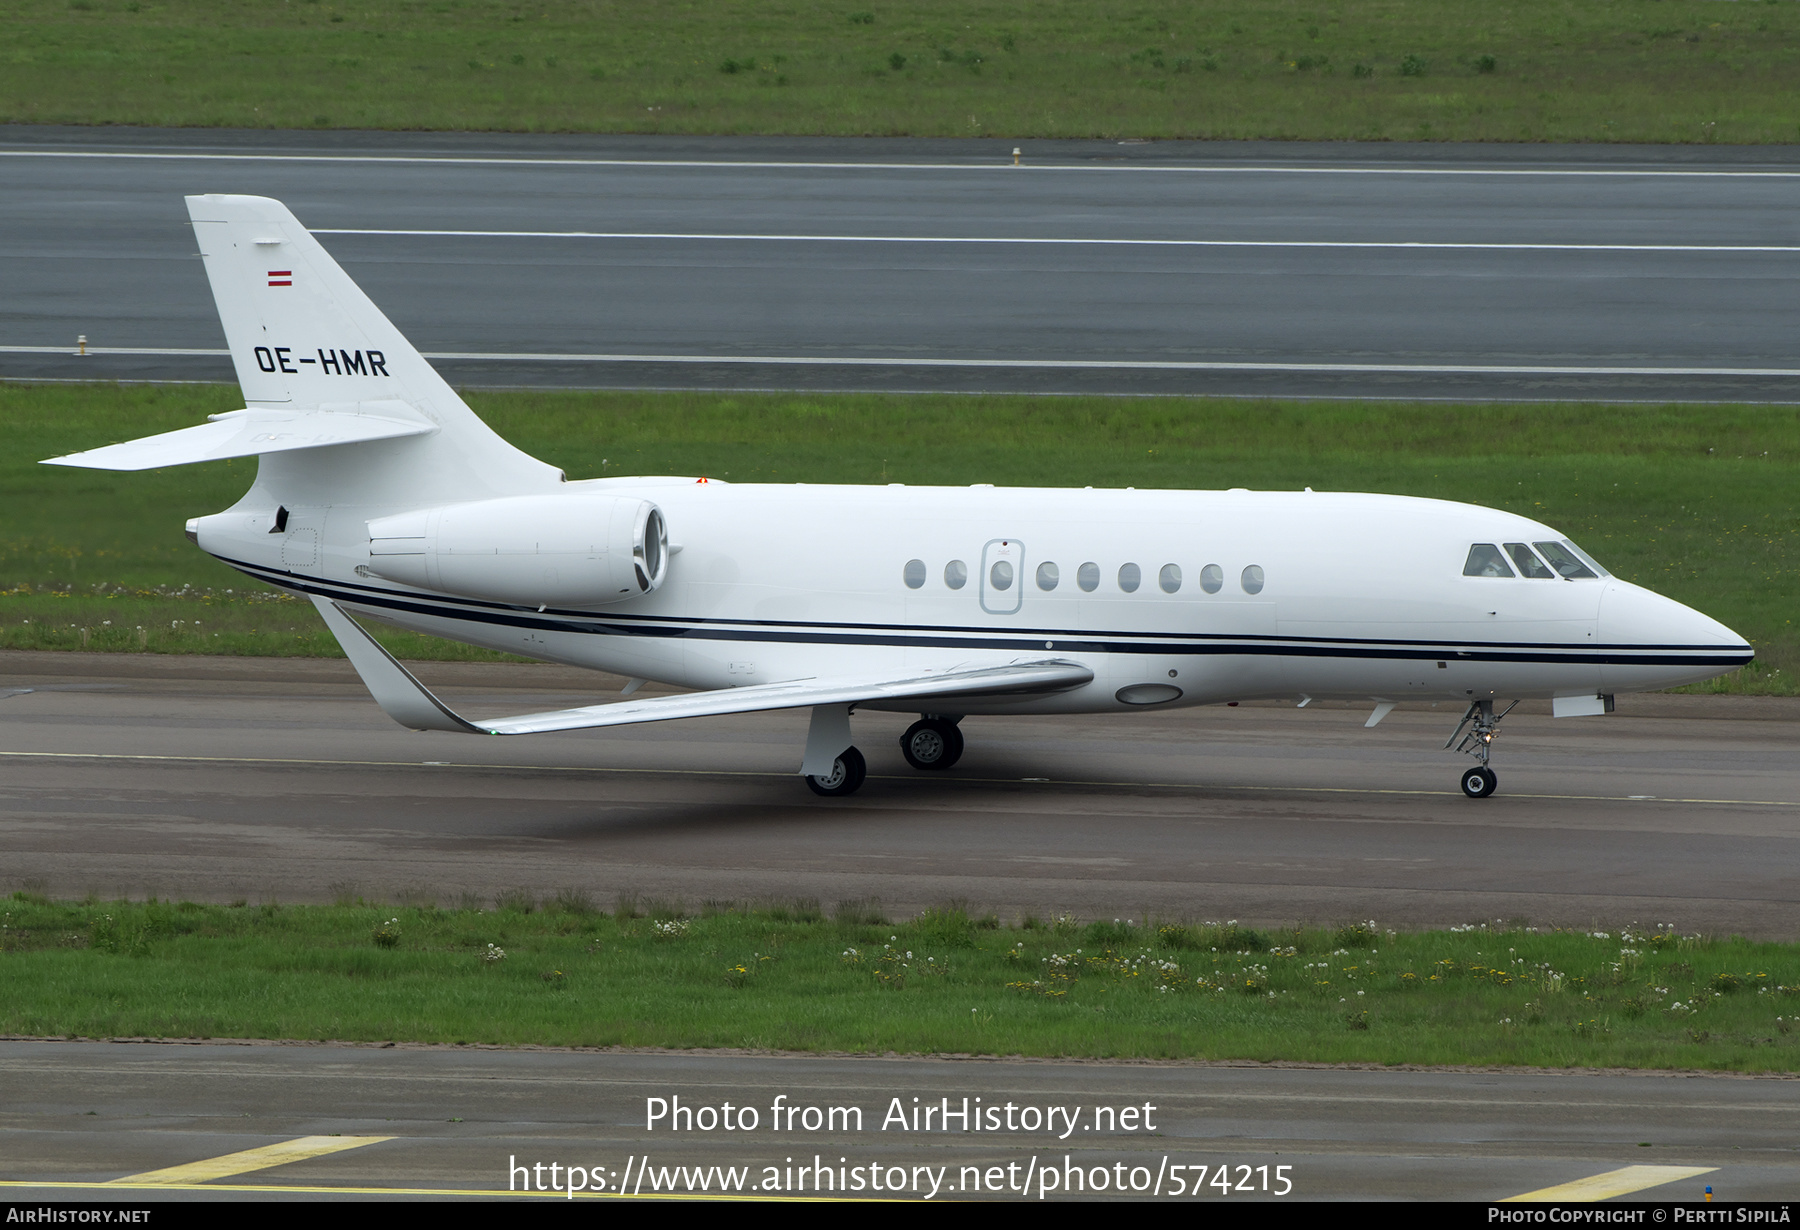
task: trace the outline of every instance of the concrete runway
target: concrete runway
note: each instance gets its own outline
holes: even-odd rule
[[[1789,1200],[1800,1177],[1800,1088],[1792,1079],[1680,1075],[1300,1069],[1244,1065],[1025,1062],[362,1046],[165,1045],[0,1041],[3,1200],[327,1199],[397,1189],[411,1200],[432,1192],[462,1199],[520,1182],[510,1167],[554,1163],[601,1171],[606,1185],[649,1194],[668,1167],[749,1167],[758,1183],[772,1164],[781,1183],[816,1156],[832,1169],[906,1168],[901,1199],[929,1194],[929,1179],[914,1188],[912,1167],[944,1168],[935,1200],[1037,1197],[1045,1171],[1108,1169],[1106,1197],[1116,1196],[1115,1176],[1141,1185],[1127,1196],[1174,1198],[1173,1166],[1206,1166],[1181,1177],[1213,1181],[1224,1164],[1233,1182],[1258,1189],[1185,1196],[1212,1203],[1273,1198],[1282,1165],[1294,1199],[1401,1199],[1494,1201],[1632,1167],[1669,1167],[1613,1180],[1627,1200],[1698,1202],[1709,1183],[1721,1202]],[[1074,1130],[926,1133],[879,1127],[897,1097],[907,1109],[929,1103],[1065,1107]],[[646,1099],[680,1097],[685,1104],[757,1107],[758,1131],[704,1133],[646,1129]],[[863,1130],[770,1130],[778,1094],[792,1106],[861,1107]],[[277,1163],[268,1154],[196,1168],[195,1163],[306,1139],[336,1152]],[[1094,1107],[1140,1107],[1155,1130],[1094,1131]]]
[[[1800,400],[1800,149],[1026,142],[1016,169],[1008,142],[506,136],[494,134],[277,133],[0,128],[1,377],[229,380],[231,371],[180,197],[193,192],[249,192],[283,198],[454,384],[498,386],[788,388],[1485,398]],[[104,353],[70,357],[78,333]]]
[[[1800,701],[1769,698],[1621,697],[1612,717],[1555,720],[1524,707],[1505,721],[1497,748],[1498,796],[1471,802],[1455,786],[1462,758],[1440,749],[1458,715],[1447,708],[1402,709],[1370,731],[1361,709],[1251,705],[1104,718],[969,719],[967,755],[954,771],[922,775],[905,768],[896,743],[905,715],[858,714],[853,726],[872,776],[858,796],[837,802],[813,797],[797,777],[805,714],[776,713],[514,739],[406,733],[381,714],[343,662],[0,653],[0,689],[21,689],[0,701],[0,889],[206,899],[487,901],[500,891],[582,889],[606,906],[620,893],[685,901],[877,898],[895,915],[958,899],[978,911],[1111,917],[1180,916],[1273,925],[1370,919],[1402,927],[1503,919],[1612,929],[1630,922],[1791,940],[1800,934],[1794,840],[1800,835]],[[420,675],[452,704],[478,716],[593,703],[620,681],[549,666],[421,664]]]

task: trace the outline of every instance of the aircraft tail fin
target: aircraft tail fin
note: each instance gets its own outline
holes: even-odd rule
[[[438,400],[450,391],[439,376],[281,202],[261,197],[214,195],[187,197],[188,207],[241,387],[249,405],[311,406],[331,403],[402,399]]]
[[[412,488],[450,486],[468,498],[519,493],[561,480],[559,472],[511,446],[484,424],[280,201],[255,196],[209,195],[185,198],[243,394],[250,409],[310,411],[320,407],[403,403],[440,430],[408,440]],[[286,474],[342,464],[293,452],[264,460]]]

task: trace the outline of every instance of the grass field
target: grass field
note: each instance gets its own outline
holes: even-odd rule
[[[1159,399],[583,392],[470,394],[471,403],[508,439],[579,478],[626,473],[702,474],[741,481],[949,484],[1354,490],[1449,498],[1527,513],[1569,534],[1617,574],[1672,596],[1724,621],[1757,645],[1757,666],[1707,688],[1793,695],[1800,654],[1793,618],[1800,603],[1800,407],[1484,405]],[[0,386],[0,608],[0,647],[333,656],[338,651],[307,605],[275,597],[194,549],[180,533],[185,518],[226,508],[250,485],[253,461],[227,462],[136,475],[43,466],[36,459],[200,422],[206,414],[242,405],[229,386]],[[392,650],[410,658],[497,656],[409,634],[381,633]]]
[[[779,1050],[1709,1069],[1791,1071],[1800,1057],[1800,947],[1677,935],[1651,924],[1606,932],[1542,932],[1509,922],[1403,935],[1369,924],[1257,934],[1228,923],[973,919],[953,906],[891,923],[869,902],[842,902],[827,916],[816,903],[712,903],[692,917],[675,905],[624,901],[609,915],[574,892],[541,902],[522,892],[460,905],[225,906],[159,902],[55,903],[25,892],[0,903],[0,960],[7,973],[0,1032],[38,1036],[246,1037],[523,1044],[770,1048]]]
[[[318,0],[249,4],[236,0],[10,0],[0,61],[0,122],[306,128],[1049,137],[1770,143],[1800,141],[1800,6],[1792,0],[1590,0],[1488,0],[1480,5],[1403,0],[1045,0],[1030,6],[987,0],[858,0],[838,6],[693,0],[648,5],[596,0],[529,6],[513,0]]]

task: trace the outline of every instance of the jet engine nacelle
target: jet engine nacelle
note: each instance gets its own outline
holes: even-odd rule
[[[625,496],[559,493],[445,505],[369,520],[369,571],[387,579],[424,589],[520,605],[592,606],[621,601],[654,591],[664,580],[669,556],[666,525],[661,509],[647,500]]]

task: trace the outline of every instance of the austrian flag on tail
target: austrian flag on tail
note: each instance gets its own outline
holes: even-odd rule
[[[268,285],[272,287],[281,286],[291,286],[292,271],[268,271]]]

